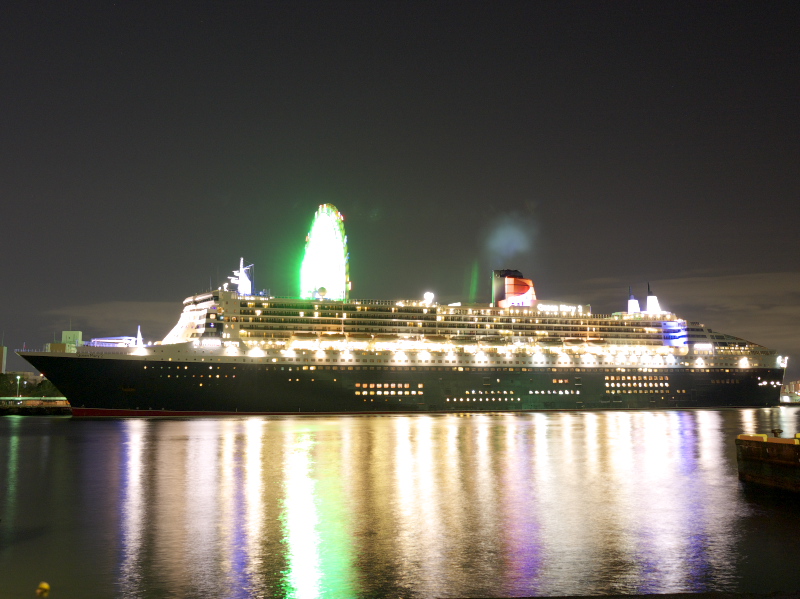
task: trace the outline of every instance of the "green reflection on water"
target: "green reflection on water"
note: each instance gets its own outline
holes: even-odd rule
[[[352,551],[346,526],[344,492],[339,471],[341,463],[327,464],[320,468],[321,472],[315,472],[313,449],[316,443],[313,433],[292,433],[284,465],[284,480],[285,496],[281,517],[288,568],[283,574],[282,585],[287,598],[307,599],[321,597],[344,597],[353,596]],[[322,474],[322,480],[316,480]]]
[[[18,481],[18,462],[19,436],[18,432],[19,422],[19,416],[6,416],[11,422],[10,432],[8,442],[8,456],[6,468],[6,491],[5,506],[3,518],[6,522],[13,522],[15,516],[16,510],[17,487]]]
[[[320,517],[318,527],[321,540],[320,553],[322,575],[322,596],[333,597],[352,597],[356,595],[354,587],[353,554],[352,539],[348,525],[351,520],[347,508],[341,459],[334,464],[327,463],[320,468],[317,486]],[[337,451],[335,456],[342,456]]]
[[[341,472],[341,452],[333,452],[327,447],[323,463],[315,460],[314,449],[317,444],[314,432],[290,433],[284,465],[284,485],[285,495],[281,516],[288,570],[283,573],[282,587],[287,597],[306,599],[318,597],[353,597],[353,560],[345,506],[346,500]]]

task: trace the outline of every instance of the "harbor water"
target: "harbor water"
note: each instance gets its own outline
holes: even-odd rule
[[[800,430],[800,408],[777,408],[440,415],[327,416],[167,419],[71,420],[67,417],[6,416],[0,419],[0,597],[32,597],[40,580],[51,584],[53,598],[258,597],[489,597],[716,592],[800,592],[800,499],[792,495],[748,489],[737,478],[734,439],[738,433],[783,429],[788,437]]]

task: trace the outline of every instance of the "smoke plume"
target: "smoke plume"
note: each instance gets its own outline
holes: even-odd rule
[[[531,251],[535,234],[535,227],[533,222],[529,217],[516,213],[507,213],[499,216],[492,221],[487,232],[484,245],[485,252],[491,268],[505,268],[515,259]]]

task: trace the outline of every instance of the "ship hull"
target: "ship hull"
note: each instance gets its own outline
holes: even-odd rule
[[[75,417],[196,416],[259,414],[383,413],[638,409],[771,406],[780,404],[780,387],[765,382],[782,379],[783,370],[766,368],[723,369],[664,368],[660,369],[491,367],[407,367],[365,366],[353,367],[329,365],[303,366],[252,361],[166,361],[135,359],[131,357],[83,357],[78,355],[27,352],[20,355],[45,375],[69,399]]]

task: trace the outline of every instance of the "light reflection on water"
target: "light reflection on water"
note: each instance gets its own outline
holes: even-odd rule
[[[0,531],[16,550],[0,552],[0,566],[11,566],[48,539],[14,536],[49,500],[29,492],[22,462],[50,471],[28,477],[53,477],[57,458],[62,489],[85,519],[49,530],[57,545],[84,547],[73,556],[61,554],[58,567],[45,563],[32,577],[39,580],[49,568],[63,568],[64,586],[85,597],[115,595],[127,598],[170,596],[248,597],[489,596],[652,593],[800,589],[764,586],[752,564],[760,532],[751,523],[785,507],[760,504],[744,493],[736,477],[733,437],[739,432],[762,432],[778,426],[791,435],[798,429],[798,409],[727,410],[311,417],[73,422],[66,419],[4,419],[0,424],[0,474],[5,478]],[[100,545],[108,547],[107,567],[95,570],[95,588],[82,588],[78,573]],[[800,546],[787,541],[786,564],[796,564]],[[799,526],[790,520],[786,539],[797,539]],[[111,506],[111,512],[89,521],[98,506]],[[0,582],[0,592],[23,588]],[[780,584],[800,585],[794,578]]]

